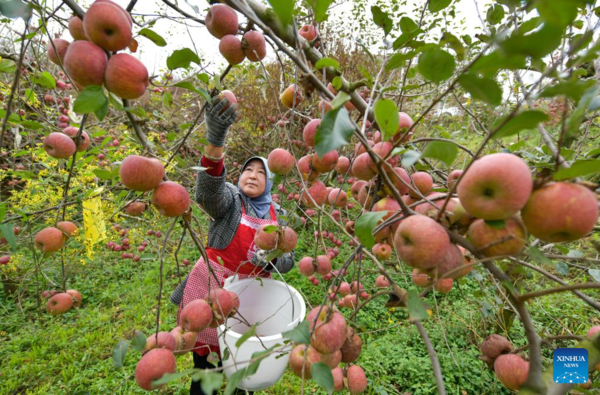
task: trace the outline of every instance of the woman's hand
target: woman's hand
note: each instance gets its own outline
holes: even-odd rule
[[[225,98],[222,99],[217,96],[212,99],[211,103],[207,108],[205,114],[205,119],[207,130],[207,139],[212,146],[219,147],[223,147],[229,127],[234,123],[237,117],[237,108],[236,104],[229,104],[229,100]],[[223,111],[224,107],[229,106],[230,107]]]

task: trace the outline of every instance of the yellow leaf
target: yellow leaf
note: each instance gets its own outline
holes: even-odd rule
[[[88,258],[92,258],[94,250],[94,246],[98,243],[106,239],[106,228],[101,207],[101,198],[98,196],[88,199],[83,201],[83,220],[85,232],[85,238],[84,242]]]

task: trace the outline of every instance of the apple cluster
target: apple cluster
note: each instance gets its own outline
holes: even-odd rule
[[[479,347],[482,354],[479,358],[487,363],[488,367],[494,370],[497,378],[503,385],[512,390],[517,391],[526,382],[529,371],[529,362],[513,352],[513,346],[511,342],[503,336],[497,334],[493,334],[486,337]]]
[[[164,166],[158,159],[152,158],[148,158],[136,155],[130,155],[122,161],[119,171],[121,180],[126,187],[131,190],[144,192],[153,190],[152,197],[152,203],[161,215],[168,217],[177,217],[185,213],[188,209],[190,205],[190,200],[189,195],[186,189],[178,183],[170,181],[163,181],[165,173]]]
[[[119,244],[114,241],[110,241],[105,244],[107,249],[121,254],[121,259],[130,259],[135,262],[139,262],[141,258],[139,255],[132,253],[126,252],[132,248],[134,248],[139,252],[137,253],[142,253],[146,249],[148,245],[148,241],[144,241],[136,248],[130,244],[130,240],[127,236],[129,229],[125,228],[118,224],[114,224],[112,228],[116,231],[120,233],[121,240]],[[159,239],[163,234],[159,231],[148,230],[148,235],[154,235]]]
[[[145,390],[150,391],[161,387],[152,385],[152,380],[157,380],[167,373],[174,373],[176,366],[175,356],[182,355],[194,349],[198,334],[209,327],[214,328],[224,323],[227,317],[235,315],[239,306],[239,299],[236,293],[219,288],[213,288],[204,299],[197,299],[187,304],[181,311],[179,323],[182,324],[169,332],[160,332],[147,338],[145,347],[142,351],[142,357],[135,368],[135,378],[139,387]]]
[[[59,221],[55,227],[46,227],[37,233],[34,239],[35,246],[37,248],[45,253],[52,253],[60,250],[69,238],[74,236],[78,230],[78,227],[73,222],[67,221]]]
[[[66,93],[72,89],[72,85],[65,82],[66,76],[62,70],[59,70],[57,79],[55,76],[56,82],[56,89],[57,93],[61,92],[65,93],[62,97],[48,93],[44,95],[43,100],[48,106],[56,105],[58,110],[57,126],[62,129],[63,129],[69,126],[69,117],[67,116],[69,112],[69,106],[71,99]]]
[[[293,229],[287,226],[261,225],[255,233],[254,242],[257,247],[262,250],[269,251],[276,249],[285,253],[291,252],[297,246],[297,234]]]
[[[334,391],[341,391],[345,388],[352,394],[362,393],[367,388],[367,379],[364,371],[360,366],[353,364],[358,358],[362,349],[362,341],[360,337],[346,322],[345,318],[337,309],[324,306],[319,306],[312,309],[308,314],[306,318],[310,325],[311,336],[309,345],[300,344],[295,346],[290,353],[289,365],[293,373],[301,378],[308,379],[312,378],[311,366],[315,363],[321,362],[330,367],[334,381]],[[342,362],[346,364],[343,369],[339,366]]]
[[[207,29],[211,35],[220,40],[219,45],[219,51],[230,65],[236,65],[242,63],[246,58],[252,62],[260,62],[266,55],[266,42],[262,33],[254,30],[247,31],[243,36],[241,40],[237,37],[238,29],[238,17],[236,11],[227,5],[221,4],[216,4],[211,6],[205,18],[205,22]]]
[[[0,256],[0,265],[7,265],[11,260],[11,255],[4,255]],[[8,243],[6,239],[7,238],[1,237],[0,240],[0,248]],[[20,228],[15,226],[14,228],[13,226],[13,233],[16,237],[20,232]]]
[[[89,135],[83,130],[80,136],[78,145],[75,144],[75,139],[79,131],[77,127],[68,126],[64,128],[62,132],[54,132],[45,137],[43,141],[43,147],[47,154],[53,158],[62,159],[71,157],[76,152],[85,152],[90,144]]]
[[[42,292],[41,297],[43,299],[49,298],[46,305],[46,311],[54,316],[63,314],[67,312],[72,308],[77,308],[81,306],[82,300],[82,295],[76,290],[70,289],[63,292],[58,292],[55,290],[47,290]]]
[[[144,64],[132,55],[121,53],[114,54],[108,58],[107,53],[120,51],[128,47],[133,39],[132,27],[133,22],[128,12],[119,5],[109,0],[97,0],[88,8],[83,21],[78,16],[73,16],[69,21],[68,27],[71,35],[75,41],[71,43],[63,39],[55,39],[48,44],[48,58],[57,65],[63,65],[68,75],[80,91],[90,85],[100,86],[105,85],[109,91],[124,99],[136,99],[143,95],[149,85],[148,72]]]

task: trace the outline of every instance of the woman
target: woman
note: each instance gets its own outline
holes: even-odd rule
[[[187,278],[182,282],[171,296],[171,301],[179,306],[179,314],[184,306],[193,300],[205,297],[208,292],[209,282],[211,287],[221,287],[225,279],[237,274],[240,279],[252,276],[269,277],[271,272],[276,271],[283,273],[290,271],[294,265],[294,251],[268,262],[263,260],[264,253],[257,248],[253,241],[257,228],[264,224],[285,224],[284,220],[278,220],[276,215],[285,215],[285,211],[271,199],[272,182],[266,159],[258,156],[251,157],[242,166],[237,187],[225,181],[227,174],[223,164],[223,148],[229,127],[233,124],[237,116],[235,104],[230,105],[228,100],[214,97],[205,114],[208,144],[201,159],[201,166],[208,169],[198,173],[195,199],[211,217],[206,251],[211,268],[210,272],[204,259],[200,258]],[[195,367],[202,369],[215,367],[207,361],[208,354],[213,351],[220,355],[219,350],[217,332],[215,328],[206,328],[198,337],[193,353]],[[200,387],[200,381],[192,382],[190,394],[205,394]]]

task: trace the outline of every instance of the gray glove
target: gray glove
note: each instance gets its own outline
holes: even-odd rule
[[[270,264],[271,263],[265,260],[264,259],[268,256],[269,252],[269,251],[262,250],[258,250],[252,257],[251,259],[251,263],[256,266],[260,267],[264,267],[265,269],[269,268]]]
[[[217,96],[215,96],[207,107],[205,114],[205,119],[207,131],[207,139],[212,146],[223,147],[227,135],[228,129],[235,121],[237,117],[237,104],[229,104],[229,100],[225,98],[222,99]],[[222,112],[223,108],[227,106],[228,104],[229,108]]]

